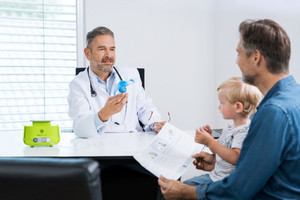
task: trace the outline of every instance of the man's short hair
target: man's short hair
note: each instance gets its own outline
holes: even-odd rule
[[[266,60],[267,66],[268,71],[275,74],[283,73],[287,73],[289,70],[289,62],[291,51],[290,39],[284,29],[280,25],[273,21],[269,19],[263,19],[259,20],[246,20],[241,23],[239,27],[240,37],[241,41],[241,45],[245,52],[247,56],[250,56],[255,50],[259,50]]]
[[[98,27],[89,32],[88,33],[86,37],[86,44],[88,49],[90,46],[90,45],[94,39],[96,37],[100,35],[109,35],[113,37],[114,39],[114,33],[109,29],[105,27],[101,26]]]

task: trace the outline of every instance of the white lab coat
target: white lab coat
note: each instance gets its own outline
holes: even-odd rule
[[[136,82],[127,87],[128,99],[126,112],[126,104],[121,112],[114,115],[100,127],[95,127],[95,122],[94,120],[95,114],[99,112],[104,106],[108,98],[113,95],[114,89],[120,79],[116,73],[112,89],[111,94],[108,94],[105,88],[97,82],[97,78],[92,73],[91,69],[89,67],[89,73],[93,88],[98,95],[94,97],[91,96],[90,83],[87,72],[87,69],[80,73],[73,79],[69,85],[70,90],[68,95],[69,111],[69,115],[73,120],[73,129],[76,135],[80,137],[91,137],[104,132],[135,132],[143,130],[139,123],[139,119],[145,126],[146,131],[149,131],[149,125],[155,122],[161,121],[161,117],[156,108],[153,104],[151,99],[147,97],[143,88],[139,74],[136,68],[123,68],[115,66],[124,81],[134,80]],[[119,125],[113,124],[115,119],[122,123]],[[149,120],[152,110],[153,114],[150,120]]]

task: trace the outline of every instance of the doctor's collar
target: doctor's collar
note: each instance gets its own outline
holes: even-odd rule
[[[102,80],[92,71],[91,67],[89,67],[89,69],[91,73],[94,77],[96,77],[98,83],[106,84],[106,82]],[[107,79],[115,77],[115,73],[116,73],[114,69],[114,66],[112,66],[112,72],[111,70],[110,74]]]

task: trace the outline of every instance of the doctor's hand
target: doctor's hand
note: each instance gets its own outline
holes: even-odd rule
[[[164,126],[166,122],[167,121],[163,121],[161,122],[155,122],[153,126],[153,127],[156,133],[157,132],[158,133],[162,128]]]
[[[112,115],[120,112],[126,104],[126,103],[128,99],[128,93],[121,93],[115,96],[109,97],[107,101],[104,106],[98,113],[99,118],[104,122],[108,120]]]

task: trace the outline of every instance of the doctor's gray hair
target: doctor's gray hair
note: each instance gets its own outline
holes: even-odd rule
[[[114,38],[114,33],[109,29],[105,27],[101,26],[98,27],[89,32],[88,33],[86,37],[86,40],[87,48],[91,47],[90,46],[90,45],[94,39],[96,37],[100,35],[109,35]]]

